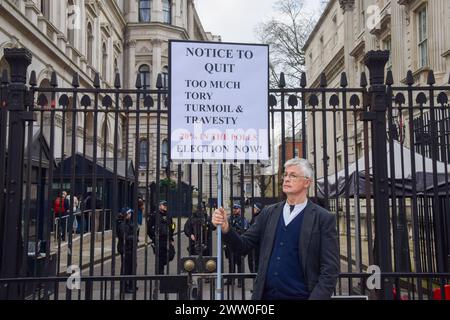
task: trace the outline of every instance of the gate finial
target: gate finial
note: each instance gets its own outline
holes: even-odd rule
[[[36,72],[33,70],[30,74],[29,84],[31,87],[35,87],[37,84],[36,76]]]
[[[57,87],[58,85],[57,79],[57,75],[55,71],[53,71],[51,75],[51,79],[50,84],[52,87]]]
[[[135,86],[137,89],[141,89],[142,88],[141,81],[141,76],[139,73],[136,78]]]
[[[114,87],[117,89],[121,88],[120,74],[118,73],[115,74]]]
[[[434,74],[433,70],[430,70],[428,74],[427,83],[427,84],[431,86],[435,84],[436,83]]]
[[[279,88],[285,88],[286,86],[285,77],[284,72],[281,72],[280,75],[280,77],[278,85]]]

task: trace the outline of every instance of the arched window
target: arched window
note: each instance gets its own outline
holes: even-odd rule
[[[93,34],[92,27],[91,23],[88,23],[87,28],[87,57],[89,64],[93,65],[93,44],[94,38]]]
[[[147,168],[148,164],[148,141],[147,139],[143,139],[140,141],[139,158],[139,167],[142,168]]]
[[[102,46],[102,77],[105,82],[106,80],[107,72],[107,64],[108,56],[106,43],[104,42]]]
[[[162,141],[161,152],[161,167],[165,169],[166,168],[167,168],[169,164],[168,153],[168,143],[167,139],[165,139]]]
[[[172,9],[171,11],[172,4],[170,0],[162,0],[163,8],[163,22],[169,24],[171,24],[171,17]]]
[[[140,0],[139,3],[139,22],[147,23],[150,22],[151,6],[151,0]]]
[[[74,4],[73,0],[69,0],[67,6],[67,17],[66,21],[67,31],[67,35],[68,41],[70,45],[74,46],[75,40],[75,24],[74,26],[76,12],[74,8]]]
[[[142,89],[146,90],[150,89],[150,68],[149,66],[144,64],[140,66],[139,71],[141,81]]]

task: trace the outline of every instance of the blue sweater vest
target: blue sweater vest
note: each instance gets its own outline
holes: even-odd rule
[[[304,278],[304,274],[300,257],[299,247],[298,244],[304,215],[302,211],[288,226],[285,226],[283,215],[281,213],[278,223],[274,245],[267,272],[263,299],[268,300],[301,300],[309,298],[309,292]]]

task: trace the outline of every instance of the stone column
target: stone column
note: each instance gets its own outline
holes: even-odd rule
[[[445,32],[445,43],[444,41],[445,47],[445,51],[450,51],[450,32]],[[444,15],[445,17],[449,17],[450,15],[450,2],[447,1],[444,7]],[[450,30],[450,21],[449,19],[445,19],[444,26],[444,30]]]
[[[83,56],[86,51],[87,37],[87,24],[86,15],[85,4],[85,0],[79,0],[80,8],[80,23],[79,27],[80,27],[76,32],[76,38],[78,42],[77,45],[77,49],[83,54]]]
[[[354,45],[354,28],[353,19],[355,4],[355,0],[339,0],[344,16],[344,47],[345,67],[345,71],[347,74],[349,85],[351,87],[357,86],[355,75],[353,71],[355,61],[353,57],[349,54]]]
[[[406,32],[404,21],[405,21],[403,8],[395,1],[391,3],[391,53],[392,69],[395,82],[398,82],[406,76],[406,59],[407,53],[405,49],[405,39],[404,39]]]
[[[182,26],[181,13],[181,0],[173,0],[172,3],[172,23],[173,25],[181,27]]]
[[[127,62],[125,62],[125,69],[126,67],[125,73],[127,77],[126,82],[124,82],[129,87],[127,88],[133,89],[135,88],[136,74],[135,70],[136,68],[136,60],[135,56],[136,44],[136,40],[129,40],[126,44],[126,50]]]
[[[154,0],[152,1],[151,18],[151,22],[162,22],[162,1],[160,0]]]
[[[94,21],[93,32],[94,37],[93,46],[93,66],[99,73],[101,69],[102,42],[100,26],[100,22],[98,17],[96,17]]]
[[[153,80],[152,83],[152,87],[155,88],[158,74],[161,72],[161,57],[162,51],[161,47],[162,43],[162,40],[158,39],[153,39],[155,40],[152,40],[153,51],[152,70],[152,76]]]
[[[129,1],[125,1],[124,8],[125,14],[125,18],[126,22],[130,23],[134,23],[139,21],[138,19],[139,1],[137,0],[127,0]]]
[[[188,0],[184,0],[182,4],[182,15],[181,13],[182,18],[183,28],[188,29]]]
[[[428,44],[429,66],[434,70],[436,78],[440,78],[445,71],[445,59],[441,56],[445,51],[445,33],[443,24],[449,18],[444,15],[445,11],[445,3],[449,0],[433,0],[428,2],[427,23],[429,29],[427,30],[428,36]],[[447,78],[445,82],[449,79]]]
[[[107,67],[107,78],[112,85],[114,85],[115,77],[114,62],[114,58],[113,41],[112,37],[109,37],[107,40],[107,50],[108,54]]]
[[[56,17],[55,24],[60,31],[65,35],[66,39],[68,39],[67,28],[67,14],[68,6],[66,1],[54,1],[51,3],[54,7],[55,5],[54,10],[58,12],[57,16]]]
[[[188,22],[187,20],[188,28],[188,34],[190,39],[193,39],[194,37],[194,5],[192,0],[187,0],[188,4],[187,16]]]

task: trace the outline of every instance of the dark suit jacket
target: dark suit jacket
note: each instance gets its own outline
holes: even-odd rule
[[[335,215],[308,200],[307,206],[302,213],[304,217],[299,243],[302,265],[307,286],[310,293],[310,299],[330,299],[335,288],[339,272],[339,253],[337,237]],[[284,201],[263,209],[255,223],[240,237],[231,227],[229,232],[223,236],[224,242],[234,251],[244,254],[256,247],[260,247],[259,267],[252,298],[259,301],[262,297],[266,279],[266,275],[275,239],[278,221],[285,205]]]

